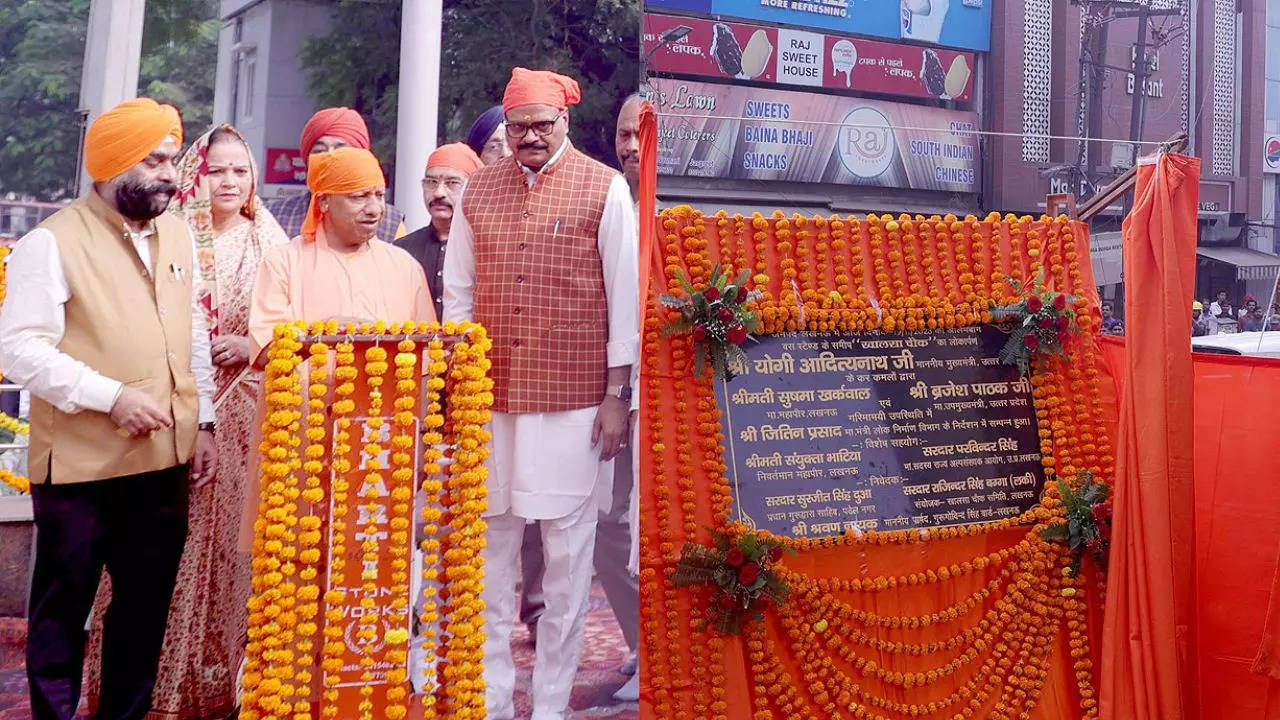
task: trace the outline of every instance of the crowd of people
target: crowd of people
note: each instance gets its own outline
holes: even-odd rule
[[[488,718],[513,719],[515,672],[509,640],[516,621],[527,623],[536,642],[532,720],[565,718],[583,642],[584,621],[593,574],[600,579],[632,655],[618,700],[637,700],[638,585],[635,574],[634,375],[639,353],[637,226],[639,96],[627,97],[616,121],[618,171],[578,151],[568,137],[579,84],[560,74],[515,67],[500,104],[479,116],[465,139],[435,149],[420,181],[430,223],[406,233],[404,215],[386,201],[386,182],[362,117],[350,108],[323,108],[302,129],[300,150],[308,157],[307,192],[266,202],[251,148],[237,129],[221,123],[184,148],[178,111],[141,97],[97,117],[85,136],[85,164],[93,188],[19,241],[8,260],[8,295],[0,314],[0,368],[31,395],[29,471],[37,536],[26,656],[32,711],[36,720],[72,720],[84,685],[94,717],[104,720],[152,718],[222,720],[235,711],[245,639],[251,540],[259,493],[257,436],[263,416],[262,371],[274,327],[284,321],[480,321],[490,335],[494,396],[485,559],[485,675]]]
[[[1244,294],[1242,304],[1239,308],[1231,304],[1227,290],[1219,290],[1214,300],[1204,299],[1193,301],[1191,308],[1191,336],[1198,337],[1228,333],[1280,330],[1280,303],[1273,303],[1268,313],[1249,292]],[[1116,312],[1113,302],[1104,300],[1101,304],[1102,320],[1102,334],[1123,335],[1125,327],[1123,316]]]

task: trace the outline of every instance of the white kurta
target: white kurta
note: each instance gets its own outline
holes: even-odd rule
[[[589,496],[607,504],[611,496],[611,468],[599,466],[599,448],[591,448],[590,438],[596,407],[560,412],[511,414],[494,412],[493,428],[495,439],[489,467],[489,516],[510,512],[527,519],[548,519],[568,516]],[[638,286],[638,237],[635,212],[627,182],[619,175],[611,181],[598,231],[598,250],[601,258],[608,309],[608,367],[636,366],[639,352]],[[475,236],[463,210],[463,201],[455,205],[444,272],[444,320],[457,322],[472,319],[475,278]],[[553,156],[546,166],[551,167],[563,155],[567,142]],[[539,175],[523,167],[530,188]],[[510,441],[499,440],[509,434]]]
[[[87,411],[109,413],[124,385],[119,380],[107,377],[57,349],[65,331],[65,305],[71,297],[56,239],[48,229],[40,228],[30,232],[19,241],[7,259],[7,294],[0,316],[0,362],[7,380],[19,385],[63,412],[71,414]],[[214,422],[214,373],[210,352],[210,340],[199,299],[192,298],[192,345],[191,366],[198,392],[199,406],[198,423]],[[153,272],[148,238],[155,232],[153,224],[140,232],[129,231],[133,246],[148,272]],[[193,258],[195,241],[192,235]]]

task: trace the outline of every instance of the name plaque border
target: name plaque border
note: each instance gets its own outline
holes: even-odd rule
[[[751,372],[749,367],[736,370],[736,377],[731,380],[721,376],[715,379],[715,398],[720,410],[725,434],[724,449],[729,459],[727,476],[732,488],[732,502],[731,511],[744,526],[753,532],[760,529],[760,525],[738,499],[744,482],[739,476],[739,470],[729,391],[730,385]],[[1004,333],[992,322],[963,327],[943,330],[887,333],[876,331],[797,331],[784,333],[800,342],[819,340],[873,336],[899,335],[904,338],[934,335],[939,336],[969,332],[980,334],[988,328]],[[1045,478],[1042,465],[1033,470],[1036,489],[1034,499],[1023,511],[986,520],[971,520],[940,524],[919,525],[900,529],[907,532],[935,530],[976,525],[1008,518],[1017,518],[1042,503],[1045,490]],[[832,538],[851,532],[857,537],[877,528],[863,528],[864,521],[852,522],[844,521],[841,532],[803,536],[811,539]],[[1035,403],[1030,384],[1025,378],[1018,378],[1015,368],[1002,365],[1008,369],[1012,378],[1008,383],[1026,384],[1026,400],[1032,415],[1032,433],[1038,433],[1039,427],[1034,421]],[[772,339],[782,334],[770,333],[765,336]],[[1037,435],[1036,455],[1041,458]],[[787,533],[784,537],[803,539]],[[1031,525],[1033,521],[1026,521],[1018,525]],[[889,353],[886,357],[891,360],[895,357]],[[979,354],[978,359],[990,356]],[[880,381],[872,380],[872,387]],[[975,470],[988,466],[975,466]]]

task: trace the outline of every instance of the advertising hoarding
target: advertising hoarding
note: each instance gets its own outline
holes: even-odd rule
[[[978,51],[990,50],[992,0],[711,0],[711,13],[716,15],[891,39],[899,39]],[[672,7],[650,1],[645,4],[655,8]]]
[[[677,80],[655,80],[651,99],[659,114],[658,171],[660,175],[858,185],[971,193],[980,190],[977,113],[867,99]]]
[[[746,24],[657,14],[645,14],[643,40],[650,70],[726,79],[745,80],[876,93],[935,100],[969,101],[972,97],[974,53]],[[660,46],[661,35],[682,25],[690,30],[683,38]]]

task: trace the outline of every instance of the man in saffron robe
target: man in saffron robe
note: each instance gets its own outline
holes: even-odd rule
[[[628,186],[618,173],[578,152],[568,139],[568,108],[581,99],[577,82],[559,74],[515,68],[504,95],[505,133],[516,158],[483,167],[471,176],[453,218],[449,251],[445,261],[445,320],[473,320],[485,325],[493,342],[491,375],[495,381],[485,559],[485,671],[487,716],[493,720],[512,720],[515,675],[509,640],[516,616],[516,567],[527,519],[539,522],[545,565],[542,584],[545,609],[537,624],[532,720],[565,719],[581,649],[592,571],[592,553],[598,513],[611,499],[612,460],[626,444],[631,368],[638,356],[637,229]]]
[[[258,270],[249,320],[250,353],[260,367],[265,365],[265,354],[277,324],[299,320],[311,322],[334,319],[354,322],[398,321],[434,322],[436,318],[422,266],[403,250],[389,243],[373,242],[385,210],[385,181],[377,161],[367,149],[344,148],[312,157],[307,176],[312,199],[299,237],[266,253]]]

